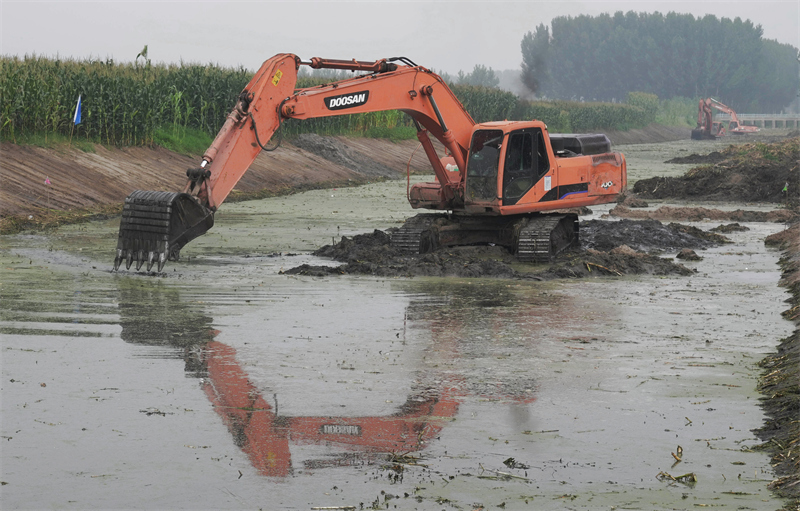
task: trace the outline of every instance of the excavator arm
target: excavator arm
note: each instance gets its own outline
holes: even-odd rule
[[[183,193],[135,191],[126,200],[121,221],[114,270],[124,261],[128,269],[136,261],[138,270],[146,261],[148,271],[156,262],[160,272],[167,259],[177,261],[181,247],[211,228],[215,211],[224,201],[250,166],[285,119],[304,119],[389,110],[402,110],[414,119],[420,140],[441,186],[442,204],[463,202],[463,188],[470,137],[475,123],[449,88],[438,75],[403,58],[366,62],[314,58],[307,62],[292,54],[279,54],[265,61],[239,96],[237,102],[214,141],[202,157],[199,167],[187,171],[187,182]],[[295,89],[298,69],[302,64],[314,68],[342,69],[368,73],[318,87]],[[445,170],[429,138],[428,132],[442,143],[459,168],[457,176]]]

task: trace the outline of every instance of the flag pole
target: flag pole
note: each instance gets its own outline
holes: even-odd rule
[[[75,127],[76,126],[81,123],[82,119],[81,118],[81,99],[82,95],[79,94],[73,118],[73,123],[71,129],[69,142],[68,147],[72,148],[71,147],[71,142]]]

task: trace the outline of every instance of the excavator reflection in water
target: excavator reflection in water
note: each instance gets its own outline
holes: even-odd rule
[[[423,450],[458,413],[460,401],[468,394],[494,400],[501,399],[521,404],[533,402],[535,398],[530,380],[515,386],[498,383],[468,383],[462,375],[416,372],[418,385],[396,413],[385,416],[280,416],[277,396],[264,396],[237,360],[235,349],[215,339],[220,332],[212,328],[212,319],[191,304],[181,301],[178,291],[158,282],[149,283],[146,288],[123,278],[120,282],[120,311],[123,341],[139,344],[181,348],[187,374],[201,379],[204,392],[231,434],[235,443],[248,457],[253,466],[264,476],[283,477],[294,473],[290,445],[324,445],[338,451],[326,459],[304,460],[303,467],[310,468],[350,465],[390,454],[402,455]],[[433,336],[432,350],[440,360],[452,360],[459,355],[459,329],[447,315],[438,315],[430,321]],[[430,302],[412,303],[407,307],[407,315],[430,320]],[[497,317],[495,328],[512,318]],[[510,387],[527,389],[522,392],[508,392]],[[491,299],[495,306],[508,298]]]

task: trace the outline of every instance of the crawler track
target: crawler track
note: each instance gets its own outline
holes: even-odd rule
[[[517,258],[521,261],[537,262],[542,263],[551,261],[556,255],[577,242],[578,238],[578,218],[574,215],[550,215],[531,218],[527,225],[520,230],[516,250]]]
[[[555,215],[534,215],[515,218],[499,218],[495,217],[475,218],[448,218],[443,215],[422,214],[412,218],[392,235],[391,245],[401,254],[418,254],[430,252],[442,246],[478,244],[495,244],[503,246],[515,253],[520,261],[543,263],[552,261],[555,256],[578,241],[578,218],[575,214]]]

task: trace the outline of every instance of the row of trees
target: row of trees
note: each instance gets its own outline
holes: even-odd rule
[[[743,112],[776,112],[787,106],[798,94],[798,50],[790,45],[762,39],[762,29],[748,20],[720,18],[710,15],[696,18],[691,14],[618,12],[613,15],[558,17],[552,20],[551,28],[541,24],[523,37],[521,44],[523,63],[521,77],[524,84],[539,97],[566,99],[618,100],[631,91],[644,91],[665,99],[676,97],[694,98],[712,96]]]

